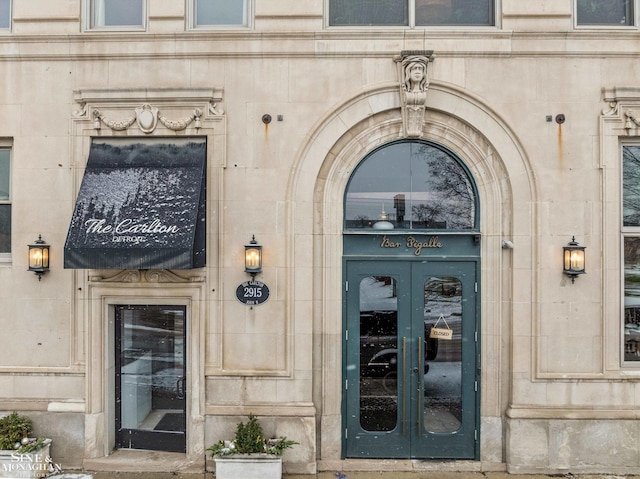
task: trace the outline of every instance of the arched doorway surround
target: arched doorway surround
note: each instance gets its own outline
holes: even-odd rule
[[[364,90],[361,94],[342,103],[317,122],[299,153],[288,184],[286,219],[288,266],[288,313],[290,318],[308,317],[313,323],[304,326],[313,332],[313,395],[319,429],[317,442],[319,469],[331,467],[342,458],[343,421],[342,416],[342,324],[343,276],[342,265],[343,201],[345,188],[354,169],[365,156],[379,146],[399,139],[402,131],[401,104],[396,84],[389,83]],[[520,143],[505,121],[479,99],[452,85],[434,81],[430,84],[422,138],[443,146],[463,160],[477,186],[480,211],[482,297],[480,304],[482,323],[480,458],[483,462],[503,463],[505,412],[509,404],[512,370],[530,370],[531,364],[512,364],[510,351],[513,346],[511,331],[514,312],[512,297],[512,270],[518,269],[530,270],[530,283],[518,285],[520,303],[531,309],[518,311],[537,323],[535,290],[536,272],[532,267],[538,254],[536,242],[528,239],[536,237],[535,185],[529,161]],[[527,239],[518,245],[518,256],[500,248],[503,239],[515,240],[518,236]],[[311,291],[302,291],[296,276],[310,274],[313,278]],[[311,218],[313,234],[305,237],[307,230],[296,225],[308,225]],[[514,211],[514,204],[526,205],[526,211]]]
[[[348,458],[479,459],[479,399],[481,392],[480,346],[482,342],[479,306],[482,291],[480,279],[480,240],[476,186],[463,162],[448,150],[434,143],[411,138],[382,145],[364,158],[352,174],[345,193],[343,247],[344,302],[343,309],[343,455]]]

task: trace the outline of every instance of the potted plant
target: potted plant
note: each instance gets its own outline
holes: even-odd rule
[[[37,438],[31,437],[33,428],[31,419],[13,412],[9,415],[0,418],[0,478],[39,478],[48,474],[51,464],[51,460],[49,452],[51,440],[47,438]]]
[[[222,440],[207,448],[216,463],[216,479],[280,479],[282,475],[282,453],[287,449],[298,443],[290,440],[283,436],[275,439],[266,439],[262,428],[254,415],[250,415],[247,423],[240,422],[236,428],[234,440]]]

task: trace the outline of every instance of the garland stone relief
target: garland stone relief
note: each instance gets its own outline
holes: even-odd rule
[[[399,70],[400,76],[400,90],[402,106],[402,112],[404,136],[409,137],[421,137],[426,107],[427,93],[429,83],[428,74],[428,68],[429,62],[433,60],[433,51],[403,51],[400,55],[393,58],[400,66]]]
[[[202,111],[198,108],[194,109],[193,114],[181,119],[175,120],[171,120],[162,115],[158,108],[154,107],[149,104],[143,104],[142,106],[135,108],[135,114],[128,118],[121,120],[114,120],[103,115],[100,110],[94,109],[92,112],[94,119],[94,129],[100,130],[102,122],[113,131],[122,131],[127,129],[136,122],[141,131],[148,134],[153,132],[159,122],[167,128],[174,131],[178,131],[186,129],[188,125],[195,121],[195,129],[201,128],[201,121]]]

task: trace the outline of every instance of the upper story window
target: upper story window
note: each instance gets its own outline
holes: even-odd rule
[[[352,175],[345,194],[345,228],[350,230],[357,229],[387,230],[394,229],[414,230],[427,229],[467,231],[477,229],[477,194],[467,170],[450,152],[430,143],[418,141],[400,141],[381,147],[373,152],[360,163]]]
[[[0,261],[8,259],[11,249],[11,209],[10,178],[11,148],[0,145]]]
[[[433,26],[491,26],[495,24],[495,0],[329,0],[329,26],[403,26],[410,27]]]
[[[91,29],[112,28],[120,28],[135,29],[144,28],[144,0],[90,0],[90,6],[89,10],[90,20],[89,24]]]
[[[11,0],[0,0],[0,30],[6,30],[10,29],[11,23]]]
[[[248,26],[250,0],[192,0],[192,27],[196,28],[205,27],[244,27]]]
[[[633,4],[634,0],[576,0],[576,24],[579,26],[630,26],[634,25],[634,13]]]

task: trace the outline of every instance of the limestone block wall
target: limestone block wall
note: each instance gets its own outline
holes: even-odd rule
[[[148,17],[144,32],[87,32],[85,2],[14,1],[12,30],[0,33],[0,145],[11,147],[12,254],[0,266],[0,347],[0,411],[29,411],[38,427],[54,437],[52,452],[68,467],[80,467],[84,459],[109,454],[110,428],[106,303],[127,299],[180,297],[198,311],[191,341],[190,459],[201,460],[203,451],[250,412],[265,418],[268,430],[302,442],[284,458],[286,471],[305,473],[342,464],[342,339],[341,246],[343,193],[351,172],[371,149],[400,137],[402,117],[395,55],[404,50],[433,50],[423,136],[455,150],[470,168],[481,196],[482,288],[481,468],[516,471],[638,472],[640,460],[628,445],[635,433],[639,368],[623,361],[621,352],[620,143],[638,140],[638,126],[626,128],[627,112],[637,107],[637,29],[576,29],[573,0],[497,1],[497,27],[472,29],[326,28],[323,2],[316,0],[254,0],[250,27],[225,31],[189,29],[188,2],[148,2]],[[62,248],[92,135],[146,136],[145,131],[97,132],[90,115],[96,104],[116,118],[146,101],[156,102],[177,118],[189,113],[205,88],[217,92],[206,112],[209,130],[155,131],[154,135],[208,134],[208,258],[205,270],[157,283],[112,272],[71,271],[62,269]],[[264,271],[259,279],[270,286],[270,301],[252,309],[237,302],[234,288],[249,277],[243,272],[243,246],[254,234],[264,248]],[[52,245],[52,268],[40,281],[26,270],[26,246],[40,234]],[[561,250],[574,237],[587,248],[587,274],[572,282],[561,274]],[[514,243],[513,251],[500,248],[502,238]]]

